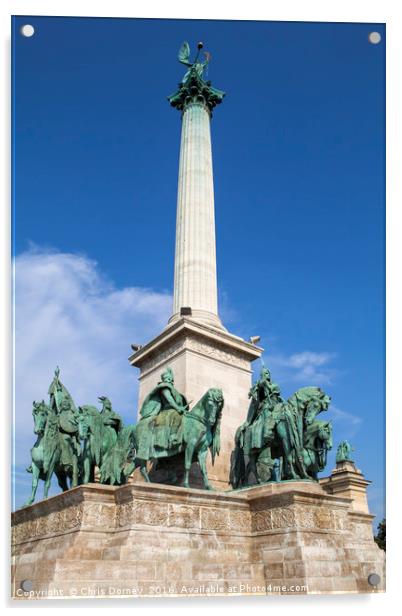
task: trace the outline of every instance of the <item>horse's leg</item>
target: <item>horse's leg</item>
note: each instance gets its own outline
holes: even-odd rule
[[[123,472],[125,479],[125,480],[132,474],[139,464],[136,463],[136,461],[130,461],[132,462],[128,462],[123,468]]]
[[[72,476],[71,487],[73,488],[78,486],[78,457],[75,455],[73,455],[72,462]]]
[[[150,482],[150,479],[147,470],[146,466],[147,462],[146,460],[140,460],[139,462],[140,466],[140,470],[141,474],[144,478],[146,482]]]
[[[298,478],[294,468],[292,457],[292,452],[288,444],[287,431],[286,427],[283,422],[279,422],[276,427],[278,436],[279,436],[282,445],[283,453],[283,457],[284,471],[285,479],[296,479]]]
[[[250,455],[249,453],[248,460],[245,470],[244,485],[248,485],[248,481],[250,474],[251,470],[251,466]]]
[[[288,448],[284,446],[284,453],[283,458],[285,469],[285,478],[288,479],[297,479],[298,477],[295,471],[292,456],[292,452]]]
[[[189,475],[194,454],[195,448],[197,441],[193,439],[186,443],[185,450],[185,470],[184,474],[183,487],[189,488]]]
[[[257,469],[257,462],[259,454],[253,454],[252,459],[252,470],[254,473],[257,483],[258,484],[262,483],[262,482]]]
[[[246,474],[246,479],[248,484],[248,479],[250,475],[250,473],[254,473],[257,484],[259,484],[260,480],[256,466],[257,456],[256,454],[250,452],[249,456],[249,460],[247,465]]]
[[[89,483],[91,480],[91,461],[89,456],[84,452],[83,467],[84,474],[83,481],[84,484]]]
[[[26,501],[26,505],[30,505],[34,502],[36,495],[39,480],[40,470],[36,463],[32,461],[32,486],[31,495],[27,502]]]
[[[246,484],[246,470],[244,456],[244,452],[243,448],[239,446],[236,455],[236,471],[237,475],[236,478],[236,488],[237,488]]]
[[[304,467],[306,471],[308,477],[318,481],[318,476],[319,466],[316,454],[310,450],[303,450],[303,457]]]
[[[202,475],[204,483],[204,487],[209,490],[213,489],[209,481],[207,473],[206,464],[206,459],[208,451],[207,445],[203,448],[198,450],[198,460]]]
[[[230,470],[232,488],[237,489],[241,485],[245,484],[245,475],[244,454],[243,449],[237,444],[234,452],[231,464],[231,472]]]
[[[54,465],[51,465],[47,472],[46,477],[44,488],[44,497],[45,499],[48,497],[48,493],[51,483],[51,479],[54,472]]]

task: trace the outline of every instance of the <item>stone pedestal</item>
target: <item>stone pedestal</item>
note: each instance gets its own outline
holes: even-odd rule
[[[251,361],[261,356],[262,349],[226,332],[188,318],[181,318],[164,330],[161,334],[130,357],[131,364],[140,369],[139,385],[139,410],[145,397],[160,380],[161,373],[170,365],[174,373],[176,388],[194,405],[205,393],[211,387],[221,388],[224,396],[224,405],[221,424],[221,452],[212,468],[208,457],[208,473],[212,483],[216,488],[227,489],[230,469],[230,455],[233,449],[235,432],[239,425],[245,420],[249,403],[248,394],[251,384]],[[191,475],[192,486],[199,485],[198,470],[194,464]]]
[[[325,478],[320,478],[320,483],[326,492],[333,495],[351,499],[351,506],[353,510],[358,512],[369,513],[367,497],[367,487],[372,482],[365,479],[363,474],[355,465],[353,461],[344,461],[337,463],[330,476]]]
[[[13,597],[27,598],[20,586],[32,587],[32,599],[59,596],[103,597],[295,594],[377,592],[384,589],[384,553],[374,542],[371,524],[373,516],[352,510],[350,499],[327,494],[320,485],[308,481],[271,484],[234,492],[216,493],[156,484],[136,484],[117,487],[88,484],[15,512],[13,516]],[[377,573],[381,578],[381,584],[374,590],[366,581],[370,573]]]

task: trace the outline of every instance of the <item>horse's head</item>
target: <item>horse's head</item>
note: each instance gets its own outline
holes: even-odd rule
[[[220,453],[220,420],[224,404],[223,391],[219,388],[210,388],[201,400],[204,413],[204,420],[210,427],[213,436],[210,448],[212,460],[212,464],[214,465],[215,457]]]
[[[333,444],[332,433],[332,423],[328,421],[324,422],[317,422],[318,426],[318,430],[317,435],[318,439],[321,441],[323,449],[329,450],[332,449]]]
[[[303,387],[296,392],[289,400],[292,405],[297,407],[298,411],[303,415],[306,426],[310,425],[318,414],[329,409],[328,408],[331,400],[320,387]]]
[[[205,419],[211,426],[215,425],[220,418],[222,411],[224,402],[223,393],[221,389],[217,388],[210,388],[204,396],[203,405],[205,413]]]
[[[32,411],[34,422],[34,433],[38,435],[43,435],[44,433],[48,416],[49,407],[45,403],[43,399],[41,402],[33,402],[33,411]]]
[[[110,400],[110,399],[105,396],[101,396],[97,398],[102,402],[102,407],[101,412],[103,413],[107,413],[111,411],[112,411],[112,404]]]

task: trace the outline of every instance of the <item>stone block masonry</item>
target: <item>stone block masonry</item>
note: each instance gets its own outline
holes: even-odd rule
[[[350,499],[329,495],[317,484],[308,481],[271,484],[234,492],[209,492],[159,484],[133,484],[120,487],[88,484],[17,511],[13,515],[13,598],[174,596],[205,595],[304,594],[376,592],[384,589],[384,554],[374,542],[371,525],[373,516],[353,510]],[[369,573],[379,573],[382,582],[376,590],[367,581]],[[32,590],[23,592],[24,580],[31,583]]]

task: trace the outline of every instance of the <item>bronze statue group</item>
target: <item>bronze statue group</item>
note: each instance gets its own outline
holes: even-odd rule
[[[204,487],[211,490],[206,465],[207,454],[210,450],[213,463],[220,450],[220,425],[224,402],[222,389],[211,387],[191,409],[185,397],[175,388],[173,371],[168,367],[163,373],[160,381],[144,400],[137,424],[125,426],[122,419],[113,409],[110,400],[104,396],[100,396],[101,409],[90,405],[76,406],[68,390],[60,381],[60,371],[58,367],[48,391],[50,401],[33,402],[34,432],[38,437],[31,451],[32,464],[27,470],[32,474],[32,492],[27,504],[34,503],[39,479],[45,482],[44,497],[47,497],[52,476],[56,475],[60,488],[64,491],[78,485],[96,481],[112,485],[124,485],[137,467],[146,481],[150,481],[149,468],[176,455],[184,467],[183,486],[189,488],[189,474],[192,462],[198,462]],[[318,387],[302,387],[285,402],[282,398],[278,385],[272,382],[269,370],[263,368],[260,376],[249,392],[250,401],[246,421],[236,430],[229,480],[233,489],[274,481],[299,480],[318,480],[317,474],[325,468],[328,453],[332,446],[332,422],[317,419],[317,415],[329,408],[330,398]]]

